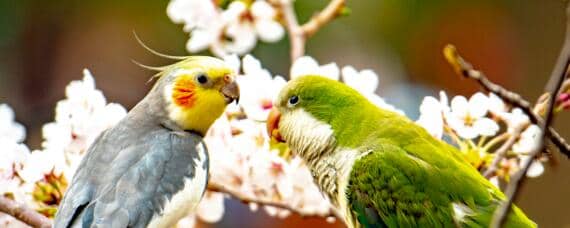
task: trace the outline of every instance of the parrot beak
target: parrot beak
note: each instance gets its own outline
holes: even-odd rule
[[[222,93],[227,104],[229,104],[235,100],[237,104],[238,102],[239,104],[239,95],[240,97],[239,87],[235,80],[231,79],[229,78],[231,77],[225,77],[226,84],[221,88],[220,92]]]
[[[281,113],[274,106],[270,112],[267,119],[266,123],[268,134],[269,136],[279,142],[285,142],[279,132],[279,123],[281,115]]]

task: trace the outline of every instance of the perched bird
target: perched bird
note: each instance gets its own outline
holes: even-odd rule
[[[286,142],[291,149],[307,163],[315,182],[326,196],[344,215],[346,224],[350,227],[487,227],[491,221],[494,210],[505,197],[502,193],[465,160],[457,149],[433,137],[425,130],[404,116],[377,107],[353,89],[339,82],[317,76],[303,76],[291,81],[282,89],[268,118],[267,124],[269,134],[275,139]],[[507,227],[534,227],[535,225],[521,210],[514,206],[505,223]]]
[[[56,215],[54,227],[172,227],[180,219],[192,211],[199,202],[207,185],[209,163],[208,153],[202,138],[212,124],[223,112],[227,104],[239,98],[239,90],[235,80],[235,72],[221,60],[210,57],[188,57],[177,63],[161,68],[157,81],[149,93],[116,125],[100,134],[89,148],[73,178]]]

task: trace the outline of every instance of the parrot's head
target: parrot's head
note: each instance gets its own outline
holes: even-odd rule
[[[282,89],[268,118],[267,125],[268,134],[276,140],[287,143],[294,152],[302,156],[318,154],[324,151],[332,149],[338,146],[344,146],[356,143],[351,141],[355,139],[354,132],[358,127],[353,124],[358,120],[358,116],[372,106],[367,99],[351,88],[337,81],[318,76],[302,76],[291,81]]]
[[[194,131],[204,135],[212,124],[223,112],[228,104],[235,100],[237,102],[239,99],[239,88],[236,82],[235,77],[236,73],[223,61],[217,58],[202,56],[192,56],[184,60],[164,68],[157,83],[158,91],[166,101],[166,111],[168,118],[178,125],[181,129]]]

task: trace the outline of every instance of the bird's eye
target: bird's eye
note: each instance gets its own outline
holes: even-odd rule
[[[289,101],[289,105],[291,106],[296,105],[299,101],[299,97],[295,95],[294,95],[290,97],[288,103]]]
[[[199,74],[197,77],[197,81],[201,84],[206,84],[208,81],[208,77],[204,74]]]

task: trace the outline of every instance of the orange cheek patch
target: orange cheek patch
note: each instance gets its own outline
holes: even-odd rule
[[[196,98],[195,90],[195,86],[191,78],[182,76],[182,77],[177,78],[173,88],[172,98],[175,104],[179,106],[188,108],[193,106],[195,102]]]

